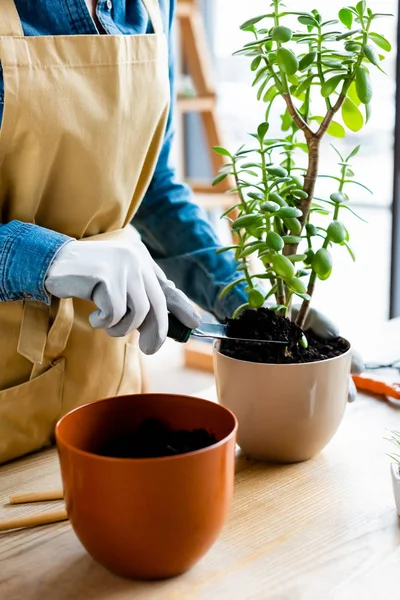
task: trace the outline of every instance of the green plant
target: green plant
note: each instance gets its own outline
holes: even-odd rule
[[[396,430],[391,430],[390,433],[390,437],[386,438],[385,439],[395,446],[398,450],[400,447],[400,431]],[[396,454],[388,454],[388,455],[397,465],[400,472],[400,454],[394,453]]]
[[[258,100],[266,103],[265,119],[251,135],[256,145],[241,147],[234,155],[222,146],[213,149],[227,158],[227,163],[221,170],[214,184],[229,176],[236,182],[231,192],[237,194],[239,203],[222,215],[232,222],[236,243],[219,251],[234,250],[242,276],[227,286],[221,294],[226,294],[241,281],[246,283],[248,302],[237,310],[234,316],[247,307],[260,308],[270,297],[275,297],[274,311],[290,317],[292,296],[298,296],[303,300],[295,322],[303,327],[317,280],[326,280],[332,272],[331,248],[335,245],[344,246],[355,261],[354,254],[349,244],[350,235],[341,218],[345,211],[354,212],[349,205],[351,186],[357,185],[370,190],[354,179],[351,161],[359,151],[359,145],[346,157],[333,146],[339,159],[337,174],[323,174],[319,172],[320,144],[325,134],[344,139],[347,130],[358,131],[369,121],[372,92],[370,69],[380,68],[385,56],[379,51],[388,52],[392,49],[385,37],[373,31],[375,20],[386,15],[375,13],[362,1],[339,10],[339,20],[324,21],[318,10],[307,12],[294,12],[285,9],[282,0],[273,0],[270,13],[251,18],[241,26],[242,30],[251,34],[253,39],[236,53],[250,58]],[[268,138],[272,106],[280,100],[282,108],[281,119],[282,138]],[[328,178],[333,185],[329,197],[315,197],[315,186],[318,178]],[[260,273],[253,273],[248,264],[255,255],[263,265]],[[323,114],[313,110],[322,96],[325,107]],[[261,292],[258,279],[269,280],[269,289]],[[296,31],[288,26],[288,19],[297,21]],[[320,215],[326,216],[326,225],[319,224]],[[229,215],[235,208],[237,215],[234,220]]]

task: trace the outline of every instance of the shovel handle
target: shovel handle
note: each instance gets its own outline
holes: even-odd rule
[[[167,336],[172,339],[180,343],[186,343],[189,339],[191,335],[193,330],[187,327],[182,323],[173,315],[170,312],[168,315],[168,320],[169,324]]]

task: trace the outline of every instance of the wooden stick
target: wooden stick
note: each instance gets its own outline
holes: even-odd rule
[[[27,493],[21,494],[17,494],[10,496],[9,501],[10,504],[20,504],[25,503],[46,501],[59,500],[63,500],[63,490],[52,490],[40,492]]]
[[[0,522],[0,531],[4,531],[37,526],[68,520],[67,511],[64,509],[53,511],[49,511],[37,514],[20,517]]]

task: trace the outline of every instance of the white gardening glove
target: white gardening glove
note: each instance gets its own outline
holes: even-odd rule
[[[319,337],[325,339],[331,339],[339,336],[339,331],[336,325],[330,321],[327,317],[315,309],[311,308],[308,313],[305,323],[304,331],[310,330]],[[352,349],[351,373],[355,375],[361,374],[364,370],[364,364],[360,355],[356,350]],[[348,401],[352,402],[356,399],[357,391],[352,378],[350,376],[349,387]],[[292,306],[292,320],[296,318],[299,308],[298,306]]]
[[[123,244],[113,241],[71,241],[61,249],[50,267],[44,286],[50,295],[60,298],[74,297],[93,301],[98,308],[90,316],[90,323],[95,328],[105,329],[110,336],[122,337],[137,329],[140,333],[139,346],[145,354],[153,354],[161,347],[167,337],[168,327],[168,311],[176,316],[183,324],[192,329],[199,325],[201,318],[185,295],[170,281],[166,277],[164,273],[153,260],[143,243],[138,239],[129,244]]]

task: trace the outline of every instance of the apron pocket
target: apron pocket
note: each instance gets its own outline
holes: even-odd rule
[[[55,426],[60,414],[65,365],[65,359],[60,359],[49,370],[32,380],[17,386],[0,391],[0,463],[2,463],[40,449],[52,443]]]
[[[122,377],[116,395],[120,396],[141,393],[142,389],[141,364],[139,348],[137,343],[126,343],[125,346],[124,365]]]

